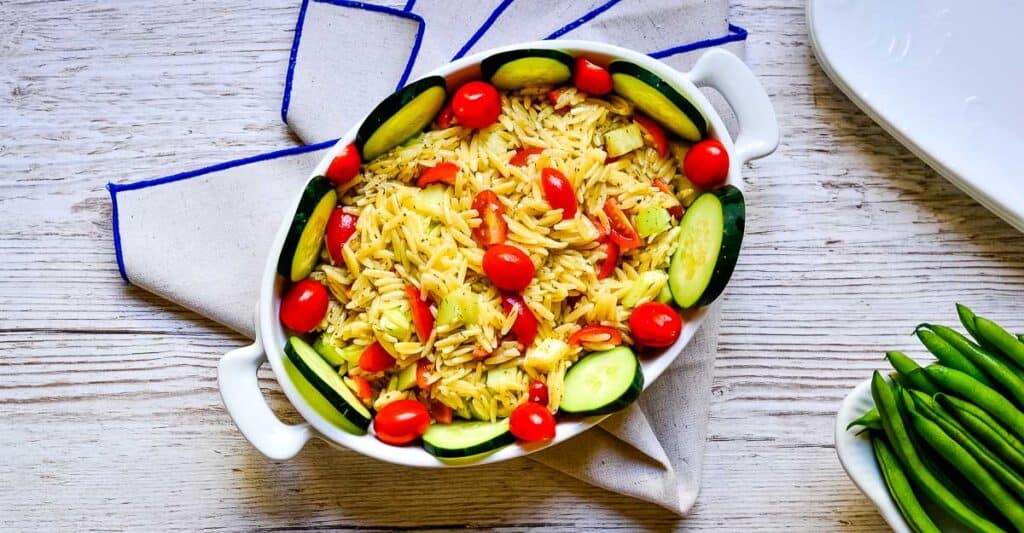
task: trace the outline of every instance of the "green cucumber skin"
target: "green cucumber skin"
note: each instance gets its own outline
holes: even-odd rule
[[[366,418],[352,407],[336,392],[319,378],[315,372],[305,362],[289,342],[285,347],[284,351],[295,366],[311,385],[318,391],[347,419],[355,426],[365,432],[370,424],[372,418]]]
[[[499,68],[510,62],[520,59],[534,57],[540,57],[557,60],[566,65],[572,73],[573,57],[563,51],[544,49],[524,49],[522,50],[514,50],[503,52],[490,56],[482,61],[480,65],[482,76],[489,81]]]
[[[617,73],[625,74],[636,78],[659,91],[683,112],[693,123],[697,128],[702,139],[708,136],[708,124],[706,119],[699,109],[684,95],[660,77],[644,68],[629,62],[620,60],[611,62],[608,68],[609,73],[613,75]]]
[[[445,458],[456,458],[469,457],[493,451],[516,442],[516,438],[509,430],[495,438],[476,445],[465,448],[453,449],[435,446],[427,441],[423,441],[422,446],[427,452],[436,457]]]
[[[624,393],[618,398],[600,407],[594,409],[577,411],[571,411],[560,407],[560,411],[570,414],[587,416],[609,414],[622,410],[632,404],[639,396],[643,389],[644,383],[644,378],[641,366],[638,358],[636,358],[634,377],[633,381]]]
[[[723,211],[723,233],[721,250],[709,283],[695,305],[699,307],[708,305],[717,299],[724,290],[730,280],[740,253],[745,227],[745,205],[744,198],[740,190],[731,185],[727,185],[710,193],[717,195],[721,202]]]
[[[445,78],[438,76],[430,76],[416,81],[400,89],[386,98],[374,108],[361,125],[356,135],[355,144],[359,151],[362,159],[367,160],[363,156],[363,145],[385,122],[416,97],[428,89],[438,86],[447,89]]]
[[[306,186],[298,203],[291,225],[284,242],[277,266],[278,273],[291,280],[291,266],[297,247],[309,218],[320,201],[324,196],[334,189],[334,185],[323,176],[315,176]]]

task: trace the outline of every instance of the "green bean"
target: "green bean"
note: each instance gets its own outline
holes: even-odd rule
[[[846,429],[848,430],[855,426],[862,426],[868,429],[878,430],[882,430],[881,419],[877,409],[872,409],[857,419],[849,423]]]
[[[932,394],[939,393],[938,387],[928,378],[927,374],[920,372],[921,368],[918,363],[903,353],[898,351],[890,351],[886,353],[886,357],[895,370],[901,374],[905,379],[908,387]]]
[[[884,435],[872,437],[871,441],[875,457],[891,496],[911,530],[916,533],[941,532],[931,519],[921,505],[914,492],[906,476]]]
[[[1011,493],[1006,490],[995,477],[986,470],[971,454],[948,435],[937,424],[918,412],[915,406],[910,406],[910,415],[913,426],[926,442],[967,478],[1005,516],[1013,523],[1024,527],[1024,508]]]
[[[968,452],[990,473],[1007,487],[1013,490],[1015,494],[1024,496],[1024,478],[1005,463],[992,451],[979,442],[959,423],[930,397],[918,391],[910,391],[913,401],[919,412],[928,418],[937,425],[951,438]]]
[[[970,308],[965,305],[956,302],[957,313],[961,323],[964,327],[976,340],[981,341],[980,336],[978,335],[975,323],[976,315]]]
[[[1016,338],[996,323],[983,317],[977,317],[975,322],[979,333],[986,342],[994,346],[1011,359],[1019,366],[1024,367],[1024,342]]]
[[[930,329],[950,344],[963,355],[986,373],[1015,399],[1017,404],[1024,406],[1024,380],[1008,364],[1001,361],[984,349],[972,343],[960,333],[950,328],[944,326],[932,325]],[[979,318],[978,322],[985,320]]]
[[[983,410],[970,403],[948,395],[941,393],[935,396],[937,402],[962,423],[976,437],[983,440],[1005,460],[1018,470],[1024,473],[1024,444],[1013,435]]]
[[[998,392],[984,385],[963,372],[938,365],[930,365],[924,369],[929,375],[944,391],[970,401],[1007,426],[1016,436],[1024,438],[1024,414]]]
[[[926,324],[920,324],[915,331],[918,337],[927,349],[946,367],[955,369],[967,374],[986,385],[992,386],[991,382],[981,370],[955,348],[935,333],[924,328],[930,326]]]
[[[935,474],[924,464],[914,447],[910,435],[904,423],[893,388],[885,380],[877,370],[873,375],[871,388],[876,407],[881,415],[884,431],[892,446],[894,451],[913,482],[929,499],[963,524],[977,531],[990,532],[1002,531],[997,525],[979,514],[964,503],[936,478]]]
[[[1024,334],[1018,334],[1017,337],[1019,341],[1024,342]]]

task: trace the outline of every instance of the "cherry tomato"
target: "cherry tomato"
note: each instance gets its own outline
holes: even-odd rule
[[[512,434],[522,441],[532,442],[550,439],[554,438],[556,424],[553,416],[544,405],[528,402],[519,405],[512,411],[509,418],[510,430]]]
[[[671,197],[675,202],[672,207],[668,208],[668,211],[670,215],[677,219],[681,218],[684,212],[682,204],[678,200],[678,199],[671,190],[668,185],[660,180],[653,180],[653,184],[660,190]]]
[[[430,387],[430,371],[432,368],[432,364],[425,356],[417,361],[416,374],[416,384],[419,389],[426,389]]]
[[[454,113],[451,104],[448,104],[440,111],[437,117],[436,122],[439,128],[443,129],[447,129],[455,124]]]
[[[514,309],[517,313],[517,317],[510,330],[515,336],[518,342],[526,347],[531,346],[536,337],[538,329],[538,321],[521,296],[517,294],[507,294],[502,296],[502,306],[505,313],[510,314]]]
[[[613,83],[612,78],[608,70],[594,63],[583,57],[577,57],[575,60],[573,79],[575,86],[582,91],[594,95],[603,95],[608,93],[613,89]]]
[[[374,418],[374,430],[378,439],[388,444],[395,445],[402,445],[410,443],[421,436],[428,429],[430,422],[430,415],[426,407],[418,401],[410,399],[400,399],[387,404],[377,412]]]
[[[549,393],[547,385],[543,382],[538,380],[531,380],[529,384],[529,392],[528,401],[534,403],[546,406],[549,400]]]
[[[341,264],[343,260],[342,255],[342,248],[356,231],[356,225],[358,220],[357,216],[346,213],[342,207],[337,207],[330,216],[327,223],[325,239],[325,245],[334,264]]]
[[[342,185],[350,181],[358,174],[361,163],[361,158],[358,150],[353,143],[342,148],[341,152],[333,159],[324,175],[329,180],[336,185]]]
[[[496,122],[501,112],[501,99],[499,93],[493,85],[482,81],[472,81],[460,87],[455,93],[452,100],[452,109],[459,124],[467,128],[485,128]]]
[[[350,376],[349,378],[355,386],[355,392],[358,398],[365,403],[368,404],[372,401],[372,390],[371,386],[367,380],[361,376]]]
[[[672,345],[680,336],[683,324],[682,320],[672,307],[664,303],[658,302],[648,302],[636,307],[633,311],[629,319],[630,330],[634,338],[639,344],[652,347],[666,347]]]
[[[535,272],[535,267],[528,255],[520,249],[514,246],[503,244],[499,244],[489,248],[484,255],[482,263],[484,272],[494,285],[503,290],[517,292],[527,287],[533,279]]]
[[[491,190],[483,190],[476,195],[472,206],[478,213],[482,221],[480,226],[473,230],[473,238],[484,248],[504,242],[507,236],[507,224],[503,216],[505,208],[496,194]]]
[[[430,412],[435,421],[442,424],[451,424],[453,417],[453,412],[450,406],[438,401],[431,402]]]
[[[383,347],[379,342],[375,342],[364,350],[360,356],[358,363],[360,368],[368,372],[380,372],[385,371],[391,368],[395,365],[395,360]]]
[[[544,148],[524,148],[519,150],[510,158],[509,163],[511,166],[522,167],[526,165],[530,157],[542,153]]]
[[[567,342],[571,345],[578,345],[582,343],[608,343],[618,345],[622,343],[622,337],[619,331],[612,327],[597,325],[587,325],[571,334]]]
[[[607,257],[601,263],[597,277],[599,279],[604,279],[612,275],[617,265],[619,254],[619,247],[614,241],[608,241],[602,244]]]
[[[729,156],[721,142],[709,138],[692,146],[685,156],[683,166],[684,174],[693,184],[702,189],[709,190],[724,184],[727,178],[729,167]]]
[[[553,209],[562,209],[562,220],[574,218],[577,212],[577,203],[576,196],[571,183],[567,179],[561,172],[553,168],[544,168],[541,172],[541,179],[545,197]]]
[[[620,250],[627,250],[640,247],[642,243],[641,239],[633,227],[627,216],[618,205],[617,201],[613,198],[608,198],[604,206],[604,211],[608,218],[610,226],[610,238],[619,246]]]
[[[329,300],[327,289],[320,283],[315,280],[307,278],[298,282],[291,287],[281,300],[280,309],[280,320],[287,327],[295,332],[304,333],[311,331],[320,324],[327,312]]]
[[[412,320],[418,336],[421,342],[426,342],[434,328],[434,318],[431,312],[429,302],[422,299],[421,294],[418,288],[410,284],[405,289],[411,305],[411,312]]]
[[[660,157],[666,157],[668,154],[668,145],[666,135],[663,130],[654,120],[642,115],[636,114],[633,118],[650,136],[655,149]]]
[[[424,188],[432,183],[441,182],[451,185],[454,184],[457,175],[460,169],[457,164],[449,162],[441,162],[433,167],[429,167],[424,169],[417,180],[417,187]]]

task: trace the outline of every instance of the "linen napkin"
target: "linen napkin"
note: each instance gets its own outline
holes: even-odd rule
[[[108,184],[113,207],[114,244],[119,268],[125,280],[253,337],[251,310],[257,298],[258,281],[274,234],[283,218],[291,215],[291,201],[333,140],[366,114],[380,99],[419,74],[468,53],[518,41],[552,38],[586,39],[611,43],[645,52],[685,71],[706,48],[723,45],[742,57],[745,30],[727,23],[727,0],[582,0],[574,3],[545,0],[387,0],[375,3],[340,0],[304,0],[300,5],[280,115],[300,139],[312,143],[159,178],[124,184]],[[717,305],[687,349],[633,406],[572,440],[529,456],[533,460],[600,487],[657,504],[681,515],[689,511],[698,493],[707,425],[719,316]],[[731,113],[713,99],[723,117]]]

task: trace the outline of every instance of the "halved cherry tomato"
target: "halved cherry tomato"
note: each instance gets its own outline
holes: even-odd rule
[[[503,290],[517,292],[527,287],[533,279],[535,272],[535,267],[528,255],[521,249],[511,245],[499,244],[491,247],[485,252],[482,263],[484,272],[494,285]]]
[[[692,146],[685,156],[683,164],[684,174],[693,184],[702,189],[709,190],[724,184],[727,178],[729,167],[729,156],[721,142],[713,139],[707,139]]]
[[[553,168],[544,168],[541,172],[542,185],[546,199],[553,209],[562,209],[562,220],[570,219],[574,218],[577,212],[577,199],[571,183],[568,180],[561,172]]]
[[[619,247],[614,241],[607,241],[602,244],[607,257],[602,261],[597,275],[597,279],[604,279],[612,275],[616,267],[620,251],[619,252]]]
[[[374,342],[361,353],[358,363],[360,368],[368,372],[380,372],[385,371],[391,368],[395,365],[395,360],[383,347],[379,342]]]
[[[453,417],[453,411],[449,406],[439,401],[435,401],[431,402],[430,412],[435,421],[442,424],[451,424]]]
[[[447,129],[455,124],[455,119],[453,110],[451,105],[449,102],[439,113],[436,120],[437,126],[442,129]]]
[[[517,341],[525,347],[531,346],[536,337],[538,329],[538,321],[521,296],[517,294],[506,294],[502,296],[502,306],[505,313],[510,314],[514,309],[517,313],[517,317],[510,330],[510,332],[516,336]]]
[[[417,361],[416,374],[416,384],[419,389],[426,389],[430,387],[430,371],[433,366],[425,356]]]
[[[653,120],[643,115],[635,114],[633,118],[650,136],[655,149],[660,157],[666,157],[668,154],[668,144],[666,135],[661,127]]]
[[[510,430],[512,434],[522,441],[531,442],[545,440],[554,438],[556,427],[555,419],[546,406],[536,403],[527,402],[519,405],[512,411],[509,418]]]
[[[358,217],[344,212],[343,207],[336,207],[329,217],[326,228],[325,243],[330,256],[334,264],[341,264],[342,260],[342,248],[356,231]]]
[[[597,242],[602,243],[608,239],[610,232],[610,228],[606,220],[604,220],[599,217],[591,215],[592,216],[587,216],[598,233]]]
[[[549,102],[552,106],[557,106],[559,98],[563,90],[562,88],[556,88],[548,91],[546,95]]]
[[[524,148],[519,150],[510,158],[509,163],[511,166],[522,167],[526,165],[530,157],[541,153],[545,150],[542,148],[535,147],[533,148]]]
[[[433,167],[429,167],[424,169],[417,180],[417,187],[424,188],[432,183],[441,182],[451,185],[455,183],[456,176],[460,169],[457,164],[449,162],[441,162]]]
[[[339,154],[333,159],[324,175],[329,180],[336,185],[342,185],[350,181],[359,173],[359,169],[361,162],[361,158],[358,150],[353,143],[343,147]]]
[[[546,406],[549,400],[549,391],[547,386],[544,382],[537,380],[530,380],[528,392],[529,392],[528,401]]]
[[[484,248],[504,242],[507,236],[507,224],[503,217],[506,209],[496,194],[490,189],[479,192],[475,197],[472,206],[478,213],[482,221],[480,226],[473,230],[473,237]]]
[[[678,200],[678,199],[671,190],[668,185],[660,180],[653,180],[654,185],[660,190],[666,194],[672,197],[675,203],[672,207],[668,208],[668,211],[670,215],[677,219],[681,218],[684,212],[682,204]]]
[[[290,288],[281,300],[280,309],[280,320],[287,328],[300,333],[306,333],[314,329],[320,324],[327,312],[329,301],[327,289],[320,283],[315,280],[307,278],[298,282]]]
[[[597,343],[618,345],[622,343],[622,337],[620,332],[614,328],[606,326],[596,325],[587,325],[571,334],[567,342],[571,345],[578,345],[582,343]]]
[[[648,302],[636,307],[629,318],[630,331],[638,344],[653,347],[664,347],[672,345],[680,336],[683,324],[682,319],[671,306],[660,302]]]
[[[620,250],[627,250],[640,247],[642,245],[642,241],[626,215],[621,209],[615,199],[611,197],[607,199],[603,209],[608,218],[610,226],[610,238],[619,246]]]
[[[374,418],[374,430],[378,439],[388,444],[395,445],[404,445],[420,437],[428,429],[430,422],[430,415],[426,407],[418,401],[410,399],[400,399],[386,405],[377,412]]]
[[[405,289],[410,301],[412,320],[418,336],[421,342],[427,341],[434,327],[434,318],[431,313],[429,303],[421,298],[421,294],[418,288],[413,285],[409,284]]]
[[[356,388],[355,393],[358,398],[365,403],[369,404],[372,400],[372,390],[371,386],[367,380],[361,376],[349,376],[349,379],[352,381]]]
[[[452,109],[460,125],[469,128],[485,128],[496,122],[501,112],[501,99],[499,93],[493,85],[482,81],[471,81],[457,89],[452,99]]]
[[[608,70],[594,63],[583,57],[577,57],[575,61],[573,77],[574,85],[580,90],[593,95],[603,95],[609,93],[613,87],[613,83],[612,78]]]

